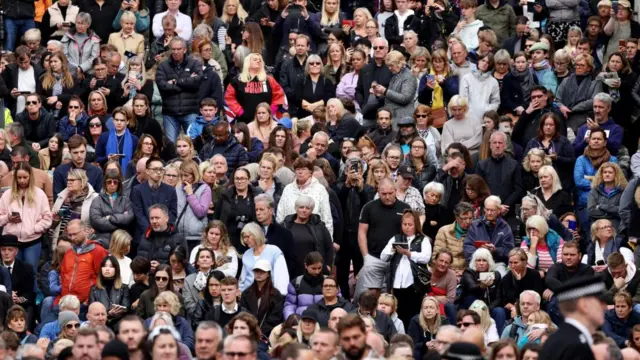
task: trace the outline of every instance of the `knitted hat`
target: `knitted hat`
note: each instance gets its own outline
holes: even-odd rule
[[[115,339],[107,343],[104,347],[102,351],[102,357],[103,359],[107,357],[113,357],[117,358],[121,360],[129,360],[129,356],[128,349],[127,345],[120,341]]]
[[[543,50],[547,52],[549,51],[549,45],[543,42],[537,42],[533,45],[532,45],[529,51],[531,53],[535,52],[537,50]]]
[[[600,6],[605,6],[611,8],[612,6],[612,2],[609,0],[602,0],[598,2],[597,7],[598,8],[602,7]]]
[[[59,324],[61,329],[64,328],[67,323],[74,321],[80,323],[79,317],[74,312],[70,311],[61,311],[58,316],[58,318]]]

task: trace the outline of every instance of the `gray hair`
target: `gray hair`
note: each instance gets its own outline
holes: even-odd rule
[[[24,137],[24,127],[21,123],[17,122],[13,122],[6,125],[6,127],[7,133],[11,134],[16,137],[23,141]],[[9,142],[7,139],[7,143]]]
[[[541,298],[539,293],[535,291],[531,290],[525,290],[520,294],[519,298],[519,302],[522,302],[524,296],[528,295],[532,296],[537,304],[540,305],[541,301]]]
[[[491,203],[495,203],[499,208],[502,204],[500,197],[499,197],[495,195],[491,195],[487,197],[484,202],[484,206],[486,207]]]
[[[171,39],[170,43],[170,47],[173,43],[178,42],[182,45],[182,46],[184,50],[187,50],[187,44],[185,40],[179,36],[175,36]]]
[[[149,327],[150,329],[154,327],[156,321],[159,320],[164,320],[168,326],[173,327],[174,325],[173,319],[169,313],[161,311],[157,311],[152,317],[150,321]]]
[[[324,138],[328,141],[330,140],[329,136],[326,132],[322,131],[318,131],[313,135],[312,140],[316,140],[322,137],[323,138]]]
[[[416,32],[412,30],[407,30],[403,32],[403,39],[405,35],[412,35],[416,36],[417,39],[418,36]]]
[[[439,328],[438,332],[444,332],[442,331],[448,332],[446,331],[451,332],[459,336],[462,335],[462,330],[459,328],[453,325],[443,325]]]
[[[597,94],[596,94],[593,99],[594,101],[598,101],[606,103],[609,107],[610,108],[612,104],[612,99],[610,95],[606,93],[602,92]]]
[[[536,215],[540,215],[547,221],[550,215],[550,211],[549,211],[538,197],[532,194],[528,194],[522,198],[521,204],[524,205],[525,202],[532,204],[536,209]],[[521,206],[521,219],[525,219],[524,213]]]
[[[315,200],[311,197],[307,195],[301,195],[296,199],[295,203],[295,207],[296,209],[302,206],[309,207],[310,207],[312,211],[315,207]]]
[[[94,329],[98,332],[103,332],[108,334],[109,336],[109,340],[113,340],[115,338],[115,334],[113,330],[108,327],[104,325],[101,325],[97,327]]]
[[[60,301],[59,300],[59,305],[60,311],[69,310],[74,310],[79,309],[81,305],[79,299],[74,295],[69,294],[62,297]]]
[[[234,62],[239,69],[243,69],[245,58],[251,53],[250,49],[245,46],[240,46],[236,48],[233,59]]]
[[[500,49],[494,56],[494,60],[496,64],[499,63],[509,63],[511,59],[511,57],[507,51],[503,49]]]
[[[34,353],[41,353],[45,355],[43,350],[38,346],[35,344],[24,344],[19,347],[16,353],[16,359],[21,360],[19,359],[23,359],[32,358]]]
[[[156,209],[162,211],[164,215],[168,216],[169,215],[169,211],[166,205],[162,204],[154,204],[149,207],[149,214],[152,210]]]
[[[389,43],[387,39],[383,37],[376,37],[372,42],[371,41],[372,45],[377,41],[382,41],[387,48],[389,48]]]
[[[482,259],[486,260],[489,266],[489,272],[495,271],[496,266],[493,257],[491,253],[488,249],[483,248],[479,248],[473,252],[470,262],[469,267],[472,270],[477,271],[475,264],[476,259]]]
[[[503,137],[503,141],[507,142],[507,136],[504,132],[500,131],[495,131],[491,134],[490,139],[491,142],[496,136],[501,136]]]
[[[423,190],[423,198],[429,192],[435,192],[442,196],[444,195],[444,185],[438,182],[432,181],[425,185],[425,186]]]
[[[321,69],[324,65],[324,64],[320,56],[316,54],[310,54],[308,57],[306,63],[305,61],[305,66],[304,71],[305,69],[305,74],[308,74],[309,72],[310,62],[320,62],[321,66],[320,64]]]
[[[241,244],[246,246],[243,239],[243,235],[245,234],[249,235],[253,237],[257,247],[264,245],[266,242],[263,228],[255,222],[252,222],[247,224],[242,228],[241,233]]]
[[[61,42],[57,40],[49,40],[47,43],[47,45],[53,45],[57,47],[59,51],[62,51],[63,47]]]
[[[35,28],[26,31],[23,37],[25,42],[32,41],[40,41],[41,39],[41,33],[39,29]]]
[[[264,193],[254,197],[254,204],[256,204],[259,202],[265,202],[269,208],[274,209],[274,200],[272,196],[268,194]]]
[[[80,12],[76,17],[76,22],[80,21],[87,24],[89,26],[91,26],[92,20],[92,18],[90,14],[85,12]]]
[[[472,204],[471,204],[467,202],[459,202],[454,208],[454,214],[459,217],[463,214],[468,212],[472,212],[472,214],[475,210],[475,209]]]
[[[198,24],[194,29],[192,33],[192,38],[194,39],[198,38],[203,37],[209,40],[210,42],[213,38],[214,34],[213,30],[210,25],[204,24]]]
[[[201,330],[205,330],[214,329],[217,333],[218,331],[218,335],[222,338],[223,334],[223,330],[220,325],[213,321],[201,321],[197,327],[196,332],[196,333]]]

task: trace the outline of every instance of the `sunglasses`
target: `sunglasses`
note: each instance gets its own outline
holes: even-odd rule
[[[474,323],[470,322],[461,322],[457,323],[457,326],[460,327],[469,327],[475,325]]]
[[[78,109],[81,107],[79,106],[71,106],[71,105],[67,108],[72,109]]]
[[[95,128],[102,127],[102,124],[100,123],[90,123],[89,126],[91,128]]]
[[[157,276],[155,277],[156,281],[160,281],[165,282],[169,280],[169,279],[170,278],[161,276]]]
[[[107,184],[112,185],[116,185],[120,182],[116,179],[109,179],[105,181],[106,183]]]
[[[373,49],[376,50],[382,50],[386,48],[385,46],[374,46]]]
[[[36,101],[28,101],[27,100],[26,105],[36,105],[39,103]]]
[[[318,62],[309,62],[309,65],[312,66],[320,65],[322,63]]]
[[[416,114],[416,116],[415,114],[416,118],[428,118],[428,114]]]
[[[80,323],[72,323],[74,324],[69,323],[65,325],[66,330],[67,329],[71,329],[73,328],[78,329],[80,327]]]

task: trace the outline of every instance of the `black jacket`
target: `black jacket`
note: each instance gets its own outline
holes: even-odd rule
[[[299,88],[299,84],[303,83],[305,76],[304,63],[300,65],[300,61],[295,56],[289,60],[287,60],[283,63],[279,73],[279,83],[282,87],[289,102],[289,110],[291,114],[297,114],[301,101],[301,94],[296,94]]]
[[[5,0],[2,5],[2,9],[5,17],[18,20],[27,19],[33,19],[35,15],[35,9],[34,0]]]
[[[11,290],[16,292],[18,297],[24,297],[27,301],[21,304],[23,307],[35,305],[36,295],[34,288],[35,276],[32,266],[28,265],[17,259],[16,258],[11,273]]]
[[[255,208],[254,197],[262,193],[262,190],[258,187],[249,186],[248,195],[246,199],[236,199],[236,191],[234,186],[231,186],[223,192],[219,201],[215,204],[214,211],[214,219],[219,220],[226,224],[230,240],[233,246],[237,249],[239,253],[243,253],[247,248],[240,243],[240,232],[239,223],[247,224],[250,222],[257,221],[255,213]],[[245,221],[239,221],[241,216],[245,216]]]
[[[407,156],[406,161],[405,159],[404,164],[410,166],[416,170],[416,175],[413,179],[412,186],[419,190],[422,194],[424,188],[427,184],[435,179],[437,172],[436,164],[424,164],[420,172],[417,172],[417,169],[414,165],[412,160],[410,156]]]
[[[313,236],[316,242],[315,246],[316,250],[322,255],[324,263],[323,272],[327,273],[326,266],[333,266],[334,255],[335,255],[331,236],[324,223],[320,220],[320,216],[316,214],[312,214],[306,224],[310,232]],[[284,227],[290,230],[297,217],[296,213],[285,217],[283,224]],[[306,254],[300,254],[297,258],[304,258]]]
[[[448,224],[452,223],[454,220],[454,216],[452,211],[448,209],[443,205],[439,203],[435,205],[430,205],[425,203],[425,213],[426,219],[423,224],[422,228],[423,234],[431,239],[432,245],[438,232],[441,227]]]
[[[458,21],[458,17],[455,12],[449,9],[441,14],[442,17],[435,16],[433,13],[429,16],[423,14],[419,14],[417,20],[418,36],[420,45],[429,49],[431,49],[434,41],[439,40],[445,42],[448,35],[454,31]]]
[[[500,114],[515,113],[516,108],[524,105],[524,94],[519,80],[509,71],[502,80],[500,88],[500,105],[498,110]]]
[[[186,54],[182,62],[178,63],[171,58],[166,61],[162,62],[158,68],[156,76],[156,82],[162,97],[163,114],[174,116],[180,116],[199,113],[199,93],[203,78],[202,66],[196,61]],[[176,84],[168,84],[169,80],[176,80]]]
[[[200,103],[204,98],[213,98],[218,106],[219,109],[224,106],[224,97],[222,85],[222,81],[216,71],[210,65],[204,69],[203,73],[202,82],[199,92],[199,99]]]
[[[105,79],[100,80],[96,80],[96,84],[94,88],[90,88],[90,83],[96,77],[94,76],[88,75],[79,85],[78,89],[76,91],[86,104],[89,104],[88,98],[91,92],[100,88],[101,87],[105,87],[110,90],[109,95],[105,97],[107,100],[108,112],[110,112],[117,107],[121,105],[123,92],[122,85],[123,76],[118,75],[114,76],[109,76]]]
[[[516,35],[506,39],[505,40],[503,44],[503,49],[507,50],[509,53],[512,58],[517,52],[524,51],[524,47],[526,42],[526,37],[520,37]],[[520,46],[516,49],[516,45],[518,45],[518,41],[520,41]]]
[[[410,321],[407,329],[407,333],[412,339],[414,343],[414,359],[422,359],[426,353],[426,343],[430,341],[435,340],[436,334],[432,334],[428,331],[424,331],[420,325],[419,318],[421,314],[416,314]],[[441,326],[450,324],[444,315],[441,319]]]
[[[403,40],[403,36],[398,34],[400,34],[400,29],[404,31],[411,30],[419,34],[419,19],[414,15],[409,15],[403,24],[399,24],[398,16],[394,12],[394,14],[387,18],[384,25],[385,31],[385,37],[389,43],[389,47],[402,44]]]
[[[14,88],[18,89],[18,81],[19,69],[17,64],[8,64],[2,74],[3,79],[9,92]],[[44,70],[38,64],[32,63],[32,66],[34,70],[34,79],[36,86],[36,90],[39,86],[41,76],[44,74]],[[7,94],[2,95],[6,102],[7,107],[11,110],[12,114],[16,114],[16,98],[10,96],[8,92]]]
[[[375,325],[377,330],[379,334],[383,335],[386,341],[390,341],[390,339],[398,332],[390,317],[381,311],[376,309],[374,317],[373,315]],[[349,312],[352,313],[358,313],[358,307]]]
[[[361,105],[363,117],[366,119],[377,119],[377,110],[384,105],[385,97],[378,97],[376,101],[368,105],[369,91],[374,80],[374,73],[378,73],[377,80],[378,84],[383,86],[388,87],[393,75],[387,66],[385,65],[378,67],[375,62],[373,62],[366,65],[360,72],[356,89],[356,101]]]
[[[352,138],[357,139],[363,134],[362,127],[358,121],[349,113],[345,113],[342,118],[338,121],[336,126],[334,126],[327,124],[329,132],[329,135],[333,141],[339,143],[346,138]],[[339,174],[335,174],[336,176]]]
[[[476,167],[476,173],[484,178],[487,182],[492,194],[500,196],[504,205],[507,205],[514,209],[515,204],[520,203],[522,195],[521,166],[517,161],[503,154],[501,158],[497,159],[491,156],[488,158],[479,162]]]
[[[338,190],[337,194],[342,206],[344,235],[343,240],[356,239],[358,231],[360,213],[365,204],[375,197],[375,189],[365,183],[361,190],[353,186],[346,186],[345,182],[341,182],[337,184]],[[353,243],[354,248],[357,248],[357,243]]]
[[[528,141],[536,137],[539,126],[540,120],[544,114],[550,111],[555,113],[560,118],[560,128],[556,130],[565,137],[567,136],[567,127],[565,121],[564,115],[552,105],[549,105],[541,110],[536,110],[529,114],[525,111],[522,113],[519,120],[514,127],[511,137],[512,141],[519,144],[524,147],[526,146]],[[526,111],[528,104],[523,104]]]
[[[310,305],[307,309],[313,312],[316,316],[317,321],[321,328],[324,328],[328,326],[328,322],[330,318],[330,314],[333,310],[337,308],[341,308],[348,312],[352,312],[355,308],[352,303],[341,297],[337,297],[337,303],[333,305],[326,305],[324,298],[314,304]]]
[[[518,301],[521,293],[525,290],[532,290],[541,294],[544,290],[544,283],[538,271],[527,267],[526,273],[521,280],[516,280],[511,271],[507,273],[502,280],[499,295],[499,306],[503,306],[509,303],[514,304]]]
[[[444,185],[445,190],[440,202],[444,206],[451,211],[453,211],[453,208],[461,201],[462,197],[462,193],[465,189],[466,173],[462,173],[458,178],[454,178],[446,172],[439,168],[435,181],[436,181]]]
[[[81,12],[85,12],[90,14],[92,19],[91,28],[100,38],[102,44],[107,43],[110,33],[113,32],[112,25],[113,20],[117,15],[120,8],[120,3],[122,2],[111,0],[105,0],[101,7],[95,0],[83,0],[85,1],[80,1],[78,5]]]
[[[24,110],[16,116],[15,121],[23,125],[24,129],[24,139],[27,141],[39,143],[42,149],[47,148],[49,139],[56,131],[56,121],[53,115],[41,107],[38,120],[30,120],[27,110]]]
[[[578,263],[578,268],[576,272],[569,272],[565,264],[563,263],[556,263],[550,267],[545,276],[545,286],[549,289],[555,293],[557,293],[564,283],[574,277],[587,276],[593,276],[594,272],[591,266],[582,263]]]
[[[367,134],[371,139],[375,143],[377,152],[381,153],[388,144],[394,141],[397,136],[397,131],[393,130],[392,126],[385,130],[381,129],[378,125],[377,127],[371,129],[371,131]]]
[[[282,225],[276,222],[274,218],[268,228],[266,234],[266,243],[272,245],[276,246],[283,252],[289,273],[291,279],[304,273],[304,265],[298,261],[294,254],[295,254],[295,242],[290,231]]]
[[[257,318],[259,324],[263,334],[270,334],[274,327],[282,323],[284,304],[285,297],[274,287],[272,287],[272,292],[269,297],[269,304],[263,307],[263,311],[259,311],[258,300],[259,296],[256,292],[256,287],[252,285],[243,292],[239,304],[240,306],[249,310],[249,312]]]
[[[169,264],[169,258],[171,253],[176,247],[180,245],[187,249],[188,249],[184,235],[174,232],[173,226],[170,225],[166,231],[162,232],[156,232],[149,228],[145,233],[137,249],[137,255],[146,258],[151,261],[155,260],[162,264]]]
[[[306,76],[303,81],[297,83],[295,102],[295,105],[298,109],[297,113],[299,118],[305,117],[311,115],[308,111],[302,108],[302,100],[312,103],[323,100],[326,105],[328,100],[336,96],[336,85],[330,80],[326,78],[321,74],[315,86],[315,90],[314,92],[312,81],[309,75]]]
[[[136,124],[133,128],[129,128],[132,134],[136,136],[140,139],[143,134],[151,135],[154,139],[159,149],[163,143],[163,133],[162,128],[160,124],[156,119],[151,116],[146,116],[144,117],[136,117]],[[128,172],[129,176],[135,175],[135,170],[132,174]]]
[[[462,294],[459,298],[464,299],[469,296],[474,297],[475,299],[484,301],[489,307],[491,309],[502,305],[500,302],[499,294],[502,278],[498,271],[494,271],[495,280],[489,288],[484,289],[479,286],[479,273],[477,271],[467,268],[463,273],[460,283],[462,290]]]

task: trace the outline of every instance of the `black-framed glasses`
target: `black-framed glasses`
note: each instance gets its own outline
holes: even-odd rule
[[[427,114],[416,114],[415,117],[418,118],[428,118],[429,115]]]
[[[120,182],[116,179],[107,179],[106,181],[105,179],[105,183],[109,185],[116,185]]]
[[[457,325],[459,328],[464,327],[469,327],[475,325],[473,322],[458,322]]]
[[[373,49],[376,50],[383,50],[387,48],[384,46],[374,46]]]
[[[37,105],[38,103],[38,101],[26,101],[26,105]]]
[[[76,106],[70,105],[67,107],[70,109],[80,109],[80,106]]]

